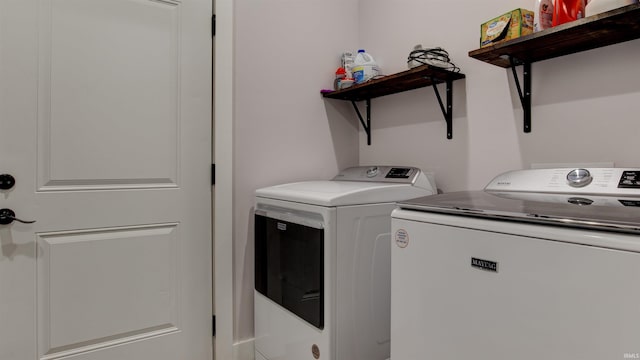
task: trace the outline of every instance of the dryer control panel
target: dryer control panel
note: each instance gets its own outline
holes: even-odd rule
[[[336,181],[357,181],[380,182],[387,182],[413,184],[422,171],[420,169],[413,167],[387,166],[365,166],[361,167],[354,167],[348,168],[340,172],[333,180]]]

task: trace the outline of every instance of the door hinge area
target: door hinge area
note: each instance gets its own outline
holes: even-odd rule
[[[216,34],[216,16],[214,13],[212,16],[212,36],[213,38]]]
[[[216,316],[214,315],[212,315],[212,336],[216,337]]]
[[[216,169],[215,164],[212,164],[211,167],[211,181],[212,185],[215,185],[216,183]]]

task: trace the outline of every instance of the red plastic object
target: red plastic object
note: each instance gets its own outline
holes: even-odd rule
[[[579,19],[584,17],[585,11],[585,0],[555,0],[554,3],[553,18],[552,22],[553,26],[555,26],[572,21]]]

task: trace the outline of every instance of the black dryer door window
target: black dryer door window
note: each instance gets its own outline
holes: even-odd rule
[[[255,289],[259,292],[321,330],[324,324],[324,230],[322,229],[280,220],[261,215],[256,213],[255,218]]]

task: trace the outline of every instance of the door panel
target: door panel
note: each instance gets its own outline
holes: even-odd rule
[[[176,186],[178,174],[180,114],[180,58],[179,49],[180,27],[180,7],[178,2],[142,0],[67,0],[59,1],[45,0],[40,3],[39,51],[40,67],[38,79],[39,87],[38,168],[39,190],[63,190],[134,187]],[[79,132],[83,136],[69,136]]]
[[[17,216],[37,223],[0,225],[0,360],[22,360],[71,358],[75,360],[207,360],[211,358],[211,193],[210,180],[211,148],[211,1],[129,0],[0,0],[0,173],[10,173],[17,179],[14,189],[0,192],[0,207],[13,209]]]
[[[179,277],[177,273],[178,233],[177,224],[165,224],[154,226],[38,234],[38,242],[41,253],[38,257],[38,284],[40,307],[38,322],[41,331],[39,341],[42,354],[50,354],[63,351],[68,354],[81,348],[84,352],[90,347],[102,347],[106,341],[110,344],[124,342],[178,330],[178,299]]]

